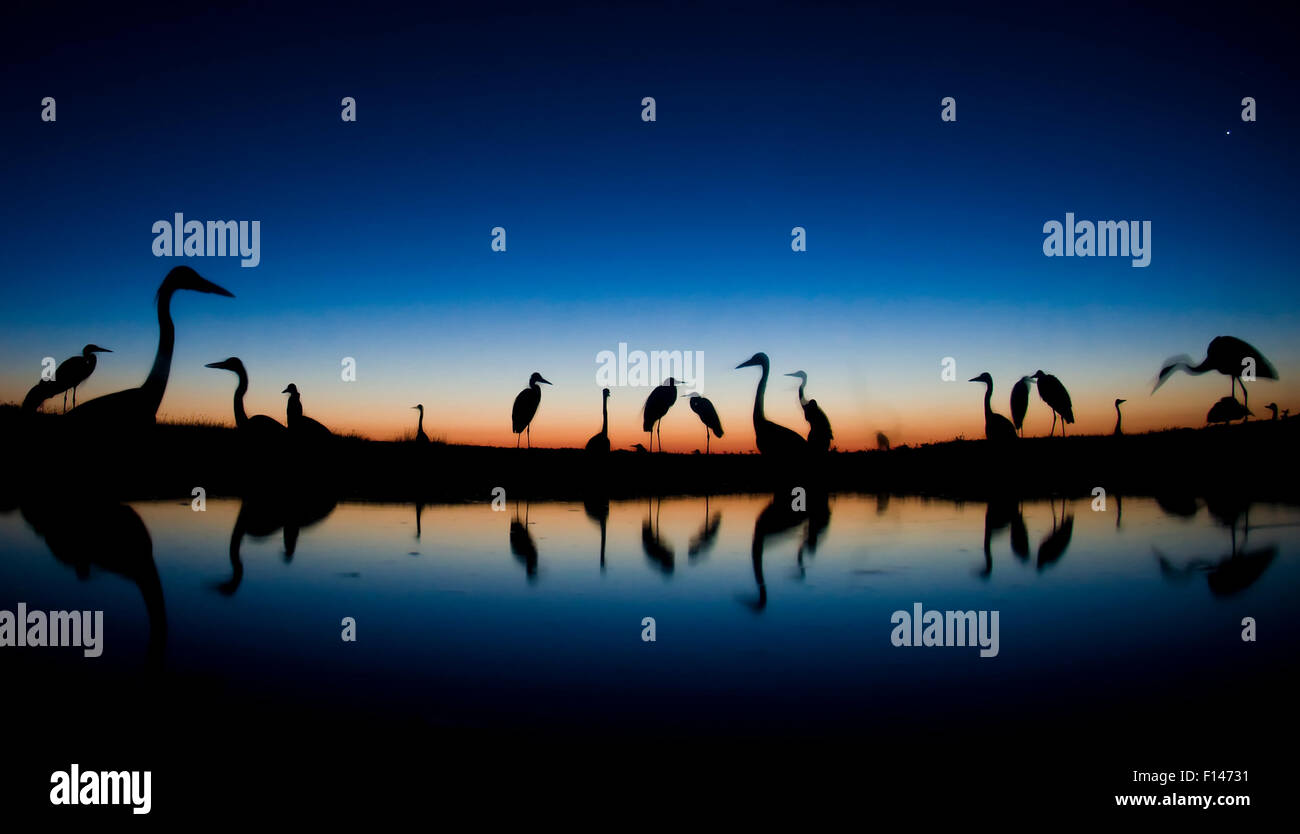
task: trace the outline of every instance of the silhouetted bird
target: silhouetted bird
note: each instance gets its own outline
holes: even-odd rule
[[[635,452],[640,453],[648,453],[649,451],[644,445],[639,443],[631,444],[631,447]]]
[[[1009,419],[991,410],[991,400],[993,388],[993,381],[991,376],[988,372],[984,372],[978,376],[969,380],[971,382],[981,382],[987,385],[984,399],[985,429],[986,440],[1001,442],[1018,439],[1015,427]]]
[[[429,439],[422,427],[424,414],[424,408],[422,404],[418,404],[412,408],[418,410],[419,414],[417,426],[417,431],[414,440],[418,445],[428,445]]]
[[[1122,415],[1120,409],[1120,405],[1126,402],[1126,399],[1117,398],[1114,402],[1114,406],[1117,414],[1116,422],[1113,433],[1115,436],[1119,436],[1123,434],[1121,425]]]
[[[1279,418],[1279,411],[1278,407],[1276,403],[1270,403],[1264,407],[1272,412],[1272,420],[1277,421]]]
[[[225,360],[204,365],[208,368],[228,370],[236,374],[238,380],[233,402],[234,416],[237,430],[250,436],[270,439],[282,437],[286,428],[269,416],[261,415],[247,416],[244,404],[244,398],[249,386],[249,377],[241,360],[235,357],[230,357]]]
[[[293,436],[303,439],[316,439],[332,437],[332,433],[323,425],[317,421],[304,415],[300,394],[295,384],[290,383],[281,393],[289,394],[286,411],[287,415],[287,428]]]
[[[541,394],[538,383],[551,384],[542,377],[540,373],[535,372],[530,376],[528,387],[519,393],[515,399],[512,410],[512,428],[517,437],[517,449],[520,441],[519,434],[528,431],[528,448],[531,448],[531,440],[530,425],[539,407]]]
[[[1065,436],[1065,424],[1074,422],[1071,399],[1067,390],[1057,377],[1047,374],[1040,369],[1031,378],[1036,380],[1039,396],[1053,411],[1054,416],[1051,432],[1054,436],[1057,414],[1062,419],[1062,436]]]
[[[833,437],[829,420],[817,403],[815,399],[809,401],[805,396],[805,388],[807,384],[807,374],[801,370],[785,375],[801,379],[798,391],[798,399],[810,428],[807,438],[809,449],[814,452],[825,452],[829,450]]]
[[[738,365],[737,369],[753,366],[760,366],[762,373],[756,390],[753,414],[753,420],[757,447],[760,453],[765,455],[780,456],[802,455],[808,452],[808,442],[796,432],[766,419],[764,412],[764,395],[770,372],[770,364],[768,356],[763,351],[755,354],[748,360]]]
[[[706,427],[706,454],[709,454],[710,437],[711,433],[721,438],[724,434],[717,411],[711,401],[697,393],[691,393],[689,401],[690,409],[695,413]]]
[[[654,429],[658,423],[659,449],[662,453],[661,420],[676,401],[676,386],[677,382],[673,377],[669,377],[665,383],[654,388],[647,398],[643,411],[643,430],[651,433],[651,450],[654,445]]]
[[[81,355],[72,357],[61,363],[56,369],[54,381],[64,395],[64,412],[67,412],[67,391],[71,388],[73,396],[73,406],[76,407],[76,388],[93,373],[97,364],[96,352],[113,352],[109,349],[100,347],[93,344],[86,344],[83,349]]]
[[[884,451],[888,451],[891,447],[889,437],[879,430],[876,435],[877,448]]]
[[[1235,398],[1235,387],[1250,369],[1254,378],[1278,379],[1277,370],[1255,347],[1240,339],[1229,336],[1218,336],[1208,344],[1206,357],[1200,364],[1193,366],[1191,358],[1185,355],[1169,359],[1161,369],[1153,393],[1177,370],[1198,375],[1213,370],[1230,377],[1230,398]],[[1248,396],[1243,382],[1243,399],[1248,407]]]
[[[1252,412],[1232,397],[1224,397],[1215,403],[1208,412],[1206,418],[1208,423],[1227,423],[1237,419],[1245,420],[1248,416],[1253,416]]]
[[[608,435],[608,400],[611,394],[610,389],[604,388],[602,392],[602,427],[600,432],[590,438],[587,443],[585,449],[587,453],[595,455],[604,455],[610,452],[610,443]]]
[[[1010,411],[1013,424],[1018,433],[1022,433],[1023,422],[1027,412],[1029,397],[1029,386],[1034,377],[1022,376],[1013,386],[1010,396]]]
[[[157,411],[163,398],[169,376],[175,341],[175,329],[170,313],[170,301],[176,291],[187,290],[232,297],[232,293],[202,277],[189,266],[177,266],[170,271],[158,289],[156,304],[160,334],[159,343],[153,367],[141,387],[116,392],[86,402],[69,412],[69,419],[90,421],[98,428],[136,428],[155,424]]]

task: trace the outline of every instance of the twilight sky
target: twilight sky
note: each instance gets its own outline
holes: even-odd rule
[[[596,354],[619,349],[702,351],[704,393],[716,403],[727,432],[715,450],[752,449],[749,417],[758,370],[733,367],[763,349],[779,373],[803,368],[844,449],[870,447],[881,430],[896,444],[982,435],[981,387],[964,381],[987,369],[996,379],[994,407],[1005,414],[1011,383],[1040,367],[1062,378],[1074,397],[1078,433],[1111,430],[1114,397],[1124,397],[1128,430],[1197,424],[1230,386],[1222,376],[1178,377],[1149,396],[1160,361],[1179,352],[1200,359],[1210,338],[1225,333],[1248,339],[1274,361],[1283,379],[1251,387],[1254,412],[1270,401],[1300,413],[1299,282],[1295,281],[1297,74],[1282,21],[1233,10],[1165,18],[1135,10],[980,10],[980,17],[918,5],[908,13],[742,3],[705,10],[696,4],[413,12],[366,3],[367,19],[321,7],[307,15],[240,5],[185,19],[171,5],[107,18],[16,11],[0,94],[5,139],[0,161],[0,401],[19,402],[48,355],[61,361],[89,341],[112,348],[80,395],[85,399],[143,381],[158,343],[152,295],[169,268],[184,261],[237,297],[180,294],[172,305],[179,338],[162,417],[230,421],[234,376],[202,365],[236,354],[253,377],[247,408],[284,420],[284,385],[298,384],[307,413],[335,429],[389,439],[414,429],[413,403],[426,405],[426,431],[459,442],[511,444],[510,403],[534,370],[550,378],[532,434],[537,445],[579,445],[600,426]],[[188,219],[261,221],[261,265],[242,269],[237,258],[154,258],[152,225],[178,211]],[[1045,258],[1042,225],[1069,213],[1080,219],[1151,221],[1151,266],[1135,269],[1128,258]],[[644,443],[639,414],[648,389],[621,387],[610,398],[612,444]],[[663,421],[665,446],[686,451],[702,444],[702,427],[683,401]],[[775,376],[768,393],[769,417],[803,430],[793,379]],[[1027,427],[1046,434],[1052,414],[1034,395]],[[807,228],[807,252],[791,252],[791,227]],[[42,97],[57,98],[57,122],[40,121]],[[940,121],[942,97],[957,98],[957,122]],[[940,361],[955,357],[959,382],[941,382]],[[1258,122],[1241,122],[1242,97],[1256,98]],[[340,120],[342,97],[357,99],[357,122]],[[341,358],[356,358],[357,382],[340,380]],[[657,122],[641,121],[642,97],[656,97]],[[507,252],[490,250],[492,227],[506,228]]]

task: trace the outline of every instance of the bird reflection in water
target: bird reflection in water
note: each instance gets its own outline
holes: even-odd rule
[[[1192,559],[1178,567],[1157,549],[1153,548],[1163,577],[1172,582],[1178,582],[1204,573],[1211,594],[1218,598],[1233,596],[1249,587],[1259,579],[1277,556],[1278,548],[1275,544],[1247,551],[1249,531],[1249,503],[1235,495],[1207,496],[1206,506],[1212,516],[1230,530],[1231,552],[1216,559]],[[1242,528],[1240,548],[1237,537],[1237,524],[1240,519]]]
[[[300,531],[325,519],[336,507],[336,500],[330,496],[305,493],[289,498],[267,495],[250,495],[243,498],[232,530],[229,548],[232,575],[230,579],[217,583],[213,587],[223,595],[231,596],[238,590],[244,575],[241,553],[243,539],[248,535],[258,539],[268,538],[283,527],[284,561],[290,563],[296,551]]]
[[[647,516],[642,526],[642,545],[646,556],[664,575],[671,575],[675,568],[675,551],[671,544],[665,541],[661,535],[658,521],[658,517],[662,502],[661,497],[655,505],[653,499],[648,499]]]
[[[525,566],[527,578],[530,583],[536,581],[538,569],[538,552],[536,544],[528,528],[528,518],[529,506],[525,501],[525,508],[524,521],[520,521],[518,511],[518,503],[516,502],[514,519],[510,522],[509,535],[509,543],[512,554]]]
[[[584,511],[588,517],[599,525],[600,535],[600,546],[599,555],[600,567],[603,572],[605,567],[607,521],[609,514],[609,502],[607,498],[602,496],[590,496],[584,500]]]
[[[697,534],[688,542],[688,557],[692,563],[706,556],[716,542],[722,515],[720,510],[710,514],[709,498],[707,494],[704,499],[704,523]]]
[[[1068,514],[1066,499],[1063,498],[1059,526],[1057,519],[1054,498],[1051,502],[1053,519],[1052,530],[1040,543],[1037,555],[1037,569],[1040,571],[1058,562],[1063,556],[1070,543],[1072,537],[1074,518],[1072,514]]]

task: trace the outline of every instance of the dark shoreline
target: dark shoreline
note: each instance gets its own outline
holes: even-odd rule
[[[1259,421],[1197,429],[1174,429],[1138,435],[1030,438],[999,446],[983,440],[959,440],[881,451],[833,452],[814,460],[782,464],[757,454],[669,454],[617,451],[595,459],[579,449],[521,449],[337,438],[321,444],[287,444],[272,449],[249,447],[232,427],[161,424],[133,438],[69,437],[55,415],[24,422],[12,408],[0,408],[0,429],[10,473],[0,487],[0,507],[14,506],[29,494],[70,492],[120,500],[188,497],[200,486],[209,497],[325,493],[338,500],[444,503],[491,501],[495,487],[505,488],[508,499],[553,500],[627,499],[657,496],[788,492],[798,486],[811,492],[916,495],[959,500],[1091,496],[1098,486],[1109,494],[1156,496],[1177,504],[1208,497],[1300,503],[1300,479],[1294,475],[1300,447],[1300,420]]]

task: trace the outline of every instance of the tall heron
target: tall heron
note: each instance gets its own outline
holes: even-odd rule
[[[697,393],[693,393],[685,396],[689,396],[689,405],[691,409],[699,418],[706,428],[706,455],[709,451],[710,437],[711,433],[721,438],[724,434],[717,411],[711,401]]]
[[[991,410],[991,400],[993,388],[993,380],[989,372],[984,372],[968,381],[973,382],[981,382],[987,385],[984,399],[985,427],[986,440],[1001,442],[1018,439],[1015,427],[1009,419]]]
[[[770,373],[770,361],[765,353],[759,352],[737,366],[737,369],[754,366],[760,366],[762,373],[756,390],[753,414],[756,444],[760,453],[764,455],[784,456],[806,454],[808,450],[808,442],[796,432],[766,419],[764,411],[764,401],[765,391]]]
[[[419,445],[427,445],[430,441],[423,429],[424,406],[418,403],[413,409],[418,410],[419,414],[417,426],[417,431],[414,440]]]
[[[1272,420],[1275,421],[1279,419],[1279,409],[1276,403],[1270,403],[1264,407],[1272,412]]]
[[[168,273],[157,292],[156,305],[159,324],[159,343],[152,369],[141,387],[116,392],[93,399],[71,410],[68,414],[69,419],[88,421],[88,425],[133,428],[154,425],[156,414],[164,395],[170,371],[175,341],[175,328],[170,313],[170,303],[175,291],[187,290],[232,297],[232,293],[204,278],[189,266],[177,266]]]
[[[602,427],[600,432],[590,438],[587,443],[585,449],[587,453],[595,455],[604,455],[610,452],[610,443],[608,435],[608,400],[611,395],[610,388],[603,388],[602,393]]]
[[[1235,388],[1240,381],[1243,392],[1244,405],[1248,407],[1248,395],[1243,380],[1259,378],[1278,379],[1277,371],[1269,361],[1255,348],[1247,342],[1232,336],[1218,336],[1211,340],[1207,348],[1205,359],[1197,365],[1192,365],[1190,357],[1183,355],[1169,359],[1161,369],[1153,393],[1176,371],[1180,370],[1197,375],[1213,370],[1230,377],[1230,398],[1235,398]]]
[[[1074,422],[1071,399],[1067,390],[1057,377],[1046,373],[1040,369],[1031,378],[1037,382],[1037,386],[1040,397],[1054,412],[1052,431],[1053,436],[1058,414],[1062,422],[1062,436],[1065,436],[1065,424]]]
[[[287,428],[292,435],[306,439],[323,438],[333,436],[329,429],[314,419],[304,416],[300,393],[295,384],[290,383],[281,393],[289,394],[286,410],[287,422]]]
[[[1022,376],[1013,386],[1010,396],[1010,407],[1011,419],[1015,428],[1022,434],[1023,422],[1027,413],[1029,398],[1029,385],[1035,380],[1030,376]]]
[[[810,400],[805,397],[805,389],[808,377],[804,371],[800,370],[785,375],[801,379],[798,391],[798,399],[810,428],[807,439],[810,450],[816,452],[825,452],[829,450],[833,436],[828,418],[814,399]]]
[[[238,382],[235,390],[233,403],[234,415],[237,430],[250,436],[265,437],[269,438],[282,436],[286,427],[267,415],[255,415],[250,417],[246,414],[244,399],[249,386],[249,377],[241,360],[236,357],[230,357],[222,361],[206,364],[206,368],[227,370],[236,374]]]
[[[1114,428],[1113,435],[1118,436],[1123,434],[1121,425],[1122,415],[1120,409],[1121,404],[1125,403],[1126,399],[1118,398],[1114,400],[1114,406],[1117,416],[1116,423]]]
[[[552,384],[539,373],[535,372],[530,376],[528,386],[516,396],[512,409],[512,428],[517,437],[516,449],[520,441],[519,435],[527,430],[528,448],[531,448],[531,438],[530,425],[539,407],[541,394],[539,383]]]
[[[659,436],[659,451],[662,453],[661,421],[677,399],[676,388],[678,381],[670,376],[665,382],[652,390],[646,401],[643,411],[643,430],[651,433],[651,447],[652,451],[655,433]],[[659,431],[655,432],[656,424]]]
[[[1228,423],[1237,419],[1245,420],[1253,414],[1245,405],[1231,397],[1223,397],[1214,404],[1208,412],[1206,418],[1208,423]]]
[[[67,359],[58,366],[55,373],[55,383],[63,389],[64,399],[64,412],[67,412],[67,391],[71,388],[73,396],[73,407],[76,408],[76,388],[93,373],[97,365],[96,352],[113,352],[109,349],[92,344],[86,344],[83,349],[81,354]]]

